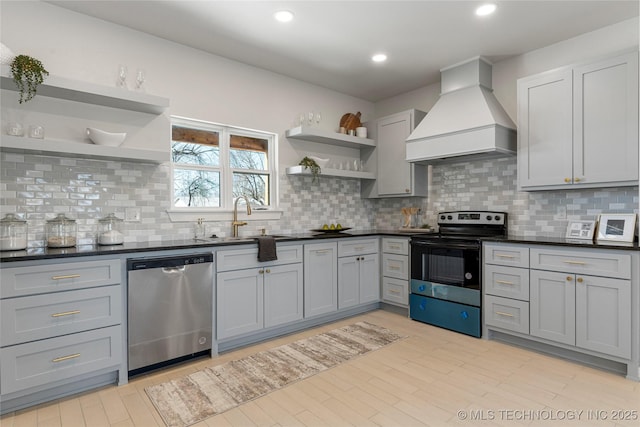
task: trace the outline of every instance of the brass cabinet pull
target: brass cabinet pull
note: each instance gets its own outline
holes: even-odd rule
[[[571,183],[572,179],[571,181],[571,178],[565,178],[564,181],[566,183]]]
[[[264,274],[264,269],[263,271],[262,269],[257,272],[260,274]]]
[[[400,267],[396,266],[389,266],[389,270],[400,270]]]
[[[496,283],[500,284],[511,285],[516,285],[512,282],[500,280],[496,280]]]
[[[81,354],[79,353],[69,355],[55,358],[51,361],[55,363],[64,361],[80,357]]]
[[[579,277],[575,280],[579,283],[583,283],[583,278]]]
[[[515,256],[511,255],[500,254],[496,254],[497,257],[504,258],[512,259],[516,258]]]
[[[577,265],[586,265],[586,262],[581,261],[565,260],[563,262],[568,264]]]
[[[401,246],[396,244],[390,244],[389,247],[393,249],[401,249]]]
[[[498,311],[496,311],[495,314],[508,317],[514,317],[514,315],[509,313]]]
[[[68,275],[52,276],[51,279],[54,280],[59,280],[68,279],[79,278],[80,276],[80,274],[70,274]]]
[[[325,250],[316,250],[315,253],[318,254],[325,254],[330,252],[331,251],[327,249]]]
[[[567,276],[566,279],[567,281],[571,281],[574,279],[570,276]]]
[[[71,311],[63,312],[51,314],[51,317],[57,318],[55,317],[60,317],[78,314],[80,313],[80,310],[73,310]]]
[[[401,293],[400,291],[394,290],[389,290],[388,292],[391,294],[396,294],[396,295]]]
[[[580,182],[581,180],[581,179],[576,177],[575,179],[574,177],[574,182]]]
[[[270,269],[266,269],[266,273],[270,273],[272,271]]]
[[[365,247],[361,246],[357,246],[359,247],[355,247],[355,251],[356,250],[360,251],[365,249]]]

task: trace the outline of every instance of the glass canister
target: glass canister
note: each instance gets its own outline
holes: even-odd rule
[[[27,222],[18,218],[13,214],[7,214],[0,222],[0,251],[24,250],[27,246],[27,239],[28,233]]]
[[[100,245],[116,245],[124,243],[123,220],[117,217],[114,213],[110,213],[105,217],[98,220],[99,225],[98,228],[97,243]]]
[[[47,246],[53,248],[59,248],[72,247],[76,245],[77,235],[77,226],[76,221],[67,217],[62,213],[57,215],[54,219],[48,220],[46,224]]]

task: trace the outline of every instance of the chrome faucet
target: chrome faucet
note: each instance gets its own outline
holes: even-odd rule
[[[233,218],[232,226],[233,232],[233,237],[238,237],[238,230],[239,226],[247,225],[247,222],[242,221],[238,221],[237,216],[238,205],[238,201],[242,198],[245,200],[247,209],[247,215],[251,215],[251,208],[249,199],[244,195],[237,198],[234,203]]]

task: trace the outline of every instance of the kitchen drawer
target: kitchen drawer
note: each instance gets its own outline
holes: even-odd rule
[[[338,241],[338,257],[342,257],[366,254],[379,253],[379,238],[374,238],[372,239],[345,239]]]
[[[251,248],[231,250],[221,250],[216,253],[217,272],[259,267],[265,267],[269,266],[295,263],[299,263],[303,261],[303,245],[281,245],[277,244],[277,260],[265,262],[259,262],[257,258],[258,254],[258,250],[257,245]]]
[[[0,355],[2,362],[0,369],[0,385],[3,395],[43,385],[108,368],[119,369],[122,360],[121,335],[121,325],[105,328],[7,347],[0,349]]]
[[[615,278],[627,279],[631,279],[631,255],[627,253],[605,250],[600,250],[584,249],[580,250],[572,249],[568,250],[564,249],[557,249],[542,247],[531,247],[531,268],[534,269],[563,272]]]
[[[484,243],[484,263],[516,267],[529,268],[529,247],[522,245],[498,243]]]
[[[408,280],[409,276],[409,257],[405,255],[401,255],[389,254],[384,253],[382,257],[383,261],[383,276],[392,277],[394,278]]]
[[[485,304],[484,308],[485,318],[485,324],[488,326],[493,326],[508,330],[525,334],[529,334],[529,303],[524,301],[510,299],[488,295],[485,295]]]
[[[382,237],[382,249],[383,253],[389,253],[401,255],[409,255],[409,240],[405,238],[400,238]]]
[[[70,290],[116,284],[121,283],[121,262],[118,258],[113,260],[73,262],[21,267],[0,268],[0,286],[2,298],[12,297]]]
[[[529,269],[510,267],[495,265],[485,265],[484,272],[484,285],[485,293],[487,294],[526,301],[529,301]]]
[[[2,335],[0,339],[0,346],[6,346],[109,326],[120,324],[122,320],[122,290],[121,286],[107,286],[103,287],[7,299],[0,301],[0,317],[2,321]]]
[[[408,303],[409,286],[407,280],[401,280],[388,277],[382,277],[382,300],[388,302],[399,304],[407,307]]]

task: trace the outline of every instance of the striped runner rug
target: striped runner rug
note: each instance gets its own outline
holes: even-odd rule
[[[383,347],[403,337],[385,328],[366,322],[360,322],[336,329],[216,366],[206,368],[183,377],[145,388],[146,392],[168,427],[181,427],[188,426],[252,400],[297,381],[304,379],[354,358]]]

